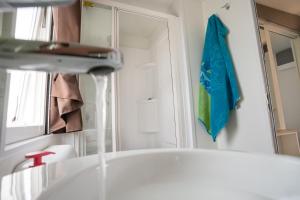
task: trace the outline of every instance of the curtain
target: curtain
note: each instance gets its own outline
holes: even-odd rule
[[[50,132],[55,133],[63,133],[74,132],[82,130],[82,123],[81,108],[83,104],[83,101],[80,93],[78,80],[76,74],[54,74],[52,80],[51,94],[50,115]],[[57,7],[53,8],[54,36],[54,40],[62,42],[79,42],[80,38],[80,29],[81,7],[80,1],[78,0],[73,5],[62,7]]]

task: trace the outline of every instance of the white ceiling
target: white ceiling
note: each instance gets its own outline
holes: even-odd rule
[[[300,17],[300,0],[256,0],[257,3],[270,7],[283,11],[287,12],[291,14],[299,15]]]
[[[136,6],[145,8],[162,12],[166,12],[168,13],[171,6],[174,0],[114,0],[116,1],[127,4]]]

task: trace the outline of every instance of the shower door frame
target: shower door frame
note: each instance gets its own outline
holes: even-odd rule
[[[175,16],[151,10],[109,0],[94,0],[95,3],[112,7],[112,18],[113,23],[112,32],[112,47],[117,48],[119,47],[119,31],[118,12],[121,11],[149,17],[161,20],[166,21],[168,26],[168,35],[170,43],[170,56],[173,90],[174,99],[173,97],[174,108],[176,145],[177,148],[189,147],[192,148],[196,146],[195,144],[196,138],[194,128],[192,95],[189,77],[189,70],[185,60],[186,56],[184,52],[184,47],[183,36],[180,29],[179,18]],[[121,150],[119,123],[120,121],[118,113],[119,104],[118,97],[118,72],[112,75],[112,87],[111,91],[112,97],[112,133],[113,143],[112,147],[113,152]]]

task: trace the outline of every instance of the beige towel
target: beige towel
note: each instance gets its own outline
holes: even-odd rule
[[[50,121],[50,131],[53,133],[65,133],[71,132],[78,131],[82,130],[82,122],[81,111],[80,109],[83,104],[82,98],[79,90],[79,86],[76,75],[64,74],[55,74],[52,80],[51,98]]]
[[[71,132],[78,131],[82,130],[82,118],[80,109],[83,104],[79,89],[79,84],[76,75],[72,74],[57,74],[53,76],[52,83],[51,93],[50,114],[50,132],[55,133],[66,133]],[[54,34],[55,40],[63,42],[79,42],[80,38],[80,18],[81,14],[80,9],[81,9],[79,0],[77,0],[73,5],[62,7],[57,7],[53,8]]]

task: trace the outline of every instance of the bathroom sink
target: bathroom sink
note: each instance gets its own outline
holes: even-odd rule
[[[206,200],[223,199],[263,200],[268,199],[300,199],[300,159],[288,157],[276,156],[256,155],[244,153],[204,150],[146,150],[140,151],[122,152],[107,155],[107,163],[106,200],[162,200],[169,199],[176,200],[183,199],[194,200],[202,199]],[[83,158],[74,159],[64,163],[59,163],[28,170],[5,177],[2,181],[2,190],[1,194],[3,199],[40,199],[63,200],[67,199],[78,200],[84,199],[89,200],[99,199],[99,183],[98,176],[100,168],[97,164],[98,156],[91,156]],[[26,175],[28,180],[24,182]]]

